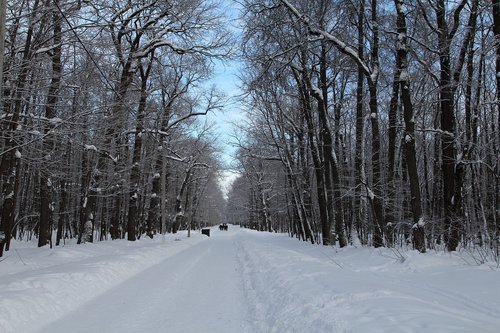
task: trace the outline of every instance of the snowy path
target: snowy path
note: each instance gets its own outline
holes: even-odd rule
[[[464,263],[463,258],[442,254],[423,255],[412,251],[400,254],[407,256],[404,262],[400,261],[396,253],[389,249],[357,248],[335,249],[312,245],[291,239],[285,235],[260,233],[242,238],[237,252],[243,267],[245,287],[254,325],[253,332],[333,332],[337,333],[378,332],[467,332],[498,333],[500,325],[500,271],[487,265],[473,266]],[[249,235],[253,232],[246,230]]]
[[[49,249],[38,249],[29,244],[15,243],[18,249],[11,251],[0,264],[0,333],[126,332],[165,333],[289,333],[316,332],[320,333],[397,332],[418,333],[422,332],[445,333],[466,332],[497,333],[500,326],[500,271],[494,262],[477,266],[468,254],[435,252],[422,255],[413,251],[399,252],[388,249],[358,248],[352,247],[339,249],[300,242],[285,235],[252,231],[230,225],[228,232],[212,229],[211,238],[195,233],[190,239],[183,233],[168,236],[167,241],[143,239],[137,242],[117,241]]]
[[[246,311],[238,273],[233,241],[234,233],[218,233],[213,230],[211,239],[197,244],[175,255],[144,271],[80,307],[65,317],[41,329],[40,332],[71,332],[75,333],[94,332],[121,332],[194,332],[245,332],[247,326],[245,317]]]

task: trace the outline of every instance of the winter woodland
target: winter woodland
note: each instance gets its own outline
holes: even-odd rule
[[[499,244],[500,82],[500,5],[498,1],[426,1],[307,1],[244,1],[242,56],[246,65],[242,78],[249,123],[240,129],[246,134],[237,138],[239,149],[236,155],[243,176],[237,179],[228,200],[227,216],[230,220],[261,230],[279,230],[306,241],[343,247],[355,243],[377,247],[411,247],[423,252],[429,249],[444,249],[451,251],[465,248],[498,257]]]
[[[486,257],[499,259],[500,235],[499,171],[500,157],[500,2],[496,0],[378,0],[260,0],[228,1],[23,0],[3,2],[2,88],[0,157],[1,214],[0,255],[9,250],[11,239],[37,241],[39,247],[60,245],[70,238],[80,243],[125,238],[130,241],[158,234],[215,225],[225,221],[259,230],[283,232],[305,241],[343,247],[350,244],[378,247],[477,251]],[[221,112],[229,100],[210,82],[216,63],[235,60],[241,64],[239,102],[246,113],[246,121],[236,124],[232,144],[237,147],[231,167],[239,173],[226,201],[219,185],[220,173],[229,166],[221,158],[222,147],[215,127],[204,119],[206,114]],[[238,18],[227,17],[228,8],[238,8]]]
[[[500,0],[19,0],[0,2],[0,332],[307,332],[497,332],[500,325],[500,23]],[[238,68],[235,97],[218,87],[214,76],[222,65]],[[236,110],[243,112],[231,133],[221,131],[214,120]],[[223,178],[237,174],[231,186]]]

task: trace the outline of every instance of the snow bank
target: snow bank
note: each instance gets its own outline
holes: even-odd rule
[[[77,245],[72,243],[59,247],[38,249],[34,243],[18,242],[13,241],[10,252],[6,252],[0,263],[0,332],[6,333],[15,332],[29,332],[63,316],[80,305],[147,268],[207,238],[193,232],[191,238],[187,238],[185,232],[176,235],[167,235],[165,243],[160,235],[154,239],[142,238],[135,242],[119,240]]]
[[[143,239],[137,242],[113,241],[82,245],[69,244],[64,247],[37,249],[34,244],[17,242],[0,263],[0,333],[32,332],[59,318],[69,318],[70,327],[83,308],[95,310],[96,303],[106,308],[106,327],[123,332],[137,332],[141,326],[144,332],[227,332],[269,333],[274,332],[336,332],[438,332],[442,333],[461,332],[497,333],[500,326],[500,270],[493,264],[472,265],[473,261],[464,254],[437,252],[423,254],[413,251],[351,247],[341,249],[300,242],[282,234],[262,233],[231,226],[228,231],[215,231],[211,238],[195,233],[188,239],[185,234],[169,235],[167,241]],[[127,302],[122,305],[123,288],[131,291]],[[147,295],[131,311],[128,306],[138,301],[138,294]],[[120,305],[108,307],[103,299],[108,297]],[[88,317],[92,325],[102,325],[103,321]],[[186,327],[185,321],[192,318],[193,322]],[[162,284],[164,279],[169,281],[164,289]],[[120,317],[125,313],[129,321]],[[123,282],[116,290],[111,288]]]
[[[497,332],[500,325],[500,271],[487,265],[473,266],[465,263],[460,256],[441,253],[420,254],[416,252],[404,252],[405,260],[389,249],[353,248],[338,249],[312,245],[291,239],[285,235],[261,234],[256,238],[241,238],[238,251],[239,261],[243,272],[242,277],[254,323],[254,332],[462,332]]]

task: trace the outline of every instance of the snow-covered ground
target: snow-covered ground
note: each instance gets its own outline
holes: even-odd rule
[[[434,332],[500,332],[500,270],[493,264],[474,265],[474,261],[462,254],[404,252],[402,261],[400,254],[389,249],[355,248],[338,249],[300,242],[283,234],[262,233],[230,226],[228,232],[212,229],[210,238],[195,232],[189,239],[185,233],[167,236],[166,240],[112,241],[81,245],[68,244],[62,247],[37,249],[32,243],[14,242],[11,250],[0,260],[0,333],[54,332],[163,332],[233,332]]]

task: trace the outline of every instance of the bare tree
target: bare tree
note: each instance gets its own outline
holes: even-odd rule
[[[453,67],[451,53],[452,42],[460,26],[460,16],[468,1],[463,0],[452,10],[453,18],[452,25],[449,27],[447,15],[448,11],[445,1],[438,1],[434,7],[436,19],[435,25],[431,23],[428,17],[424,13],[427,22],[437,36],[438,42],[440,73],[439,79],[440,103],[441,140],[442,160],[443,195],[445,219],[445,241],[449,251],[454,251],[458,247],[461,216],[461,201],[462,195],[461,191],[463,178],[464,164],[457,158],[456,145],[457,132],[455,126],[456,119],[454,107],[457,86],[465,60],[466,51],[473,38],[473,27],[476,23],[478,1],[472,1],[472,5],[467,26],[469,27],[462,41],[461,50]]]
[[[412,101],[410,91],[410,82],[408,68],[408,61],[407,57],[408,51],[407,32],[406,21],[404,9],[404,0],[395,0],[397,16],[397,57],[396,64],[401,67],[396,69],[399,74],[398,78],[404,112],[405,131],[404,136],[407,170],[410,184],[411,203],[413,216],[413,224],[412,228],[415,248],[421,252],[426,252],[424,229],[425,222],[423,220],[419,177],[416,157],[415,138],[415,121]]]

